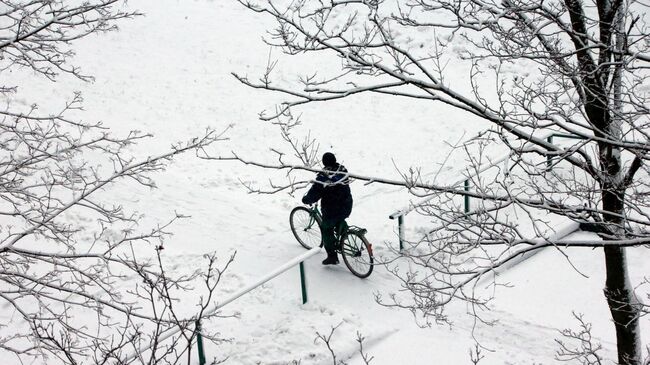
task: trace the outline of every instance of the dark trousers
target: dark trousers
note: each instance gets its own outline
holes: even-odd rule
[[[345,228],[346,224],[345,220],[326,220],[328,219],[322,221],[321,228],[322,238],[325,249],[329,256],[335,254],[336,248],[339,242],[337,242],[337,237],[341,237],[340,236],[341,231]]]

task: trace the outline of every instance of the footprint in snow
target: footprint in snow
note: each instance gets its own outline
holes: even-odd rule
[[[330,309],[326,307],[320,307],[319,309],[322,314],[326,314],[332,316],[334,315],[334,312]]]

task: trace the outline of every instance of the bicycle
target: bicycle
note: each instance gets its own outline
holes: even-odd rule
[[[356,276],[360,278],[366,278],[372,273],[374,261],[372,249],[372,246],[365,237],[366,229],[355,226],[350,226],[343,220],[343,224],[335,229],[336,244],[336,252],[340,253],[346,266]],[[295,207],[290,214],[290,225],[294,236],[303,247],[307,249],[311,249],[317,246],[323,247],[321,231],[322,216],[318,208],[317,204],[310,207],[302,206]]]

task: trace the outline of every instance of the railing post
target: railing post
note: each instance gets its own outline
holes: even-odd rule
[[[197,320],[195,324],[195,331],[197,338],[198,355],[199,359],[199,364],[201,365],[205,365],[206,363],[206,359],[205,357],[203,343],[201,331],[201,325],[200,320]]]
[[[401,252],[403,249],[404,234],[404,230],[403,226],[404,220],[403,215],[399,215],[398,218],[398,228],[399,244],[399,248]]]
[[[305,274],[304,263],[300,262],[299,266],[300,272],[301,284],[302,300],[302,304],[306,304],[308,299],[307,294],[306,278]]]
[[[469,213],[470,209],[470,199],[469,195],[465,195],[464,198],[464,209],[465,213]],[[464,190],[465,192],[469,192],[469,179],[466,179],[464,182]]]
[[[547,155],[547,159],[546,163],[547,165],[547,170],[550,170],[552,165],[552,157]],[[549,144],[552,144],[553,142],[553,135],[551,135],[546,138],[548,139],[546,139]]]

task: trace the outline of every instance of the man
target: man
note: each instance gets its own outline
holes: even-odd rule
[[[327,253],[327,258],[321,263],[324,265],[338,264],[338,258],[335,249],[335,230],[343,224],[345,219],[349,217],[352,209],[353,201],[349,185],[349,180],[347,176],[347,171],[344,166],[337,163],[336,158],[333,153],[327,152],[321,157],[325,172],[318,173],[315,181],[308,192],[302,199],[303,204],[313,204],[321,199],[321,210],[323,218],[321,228],[323,244]]]

